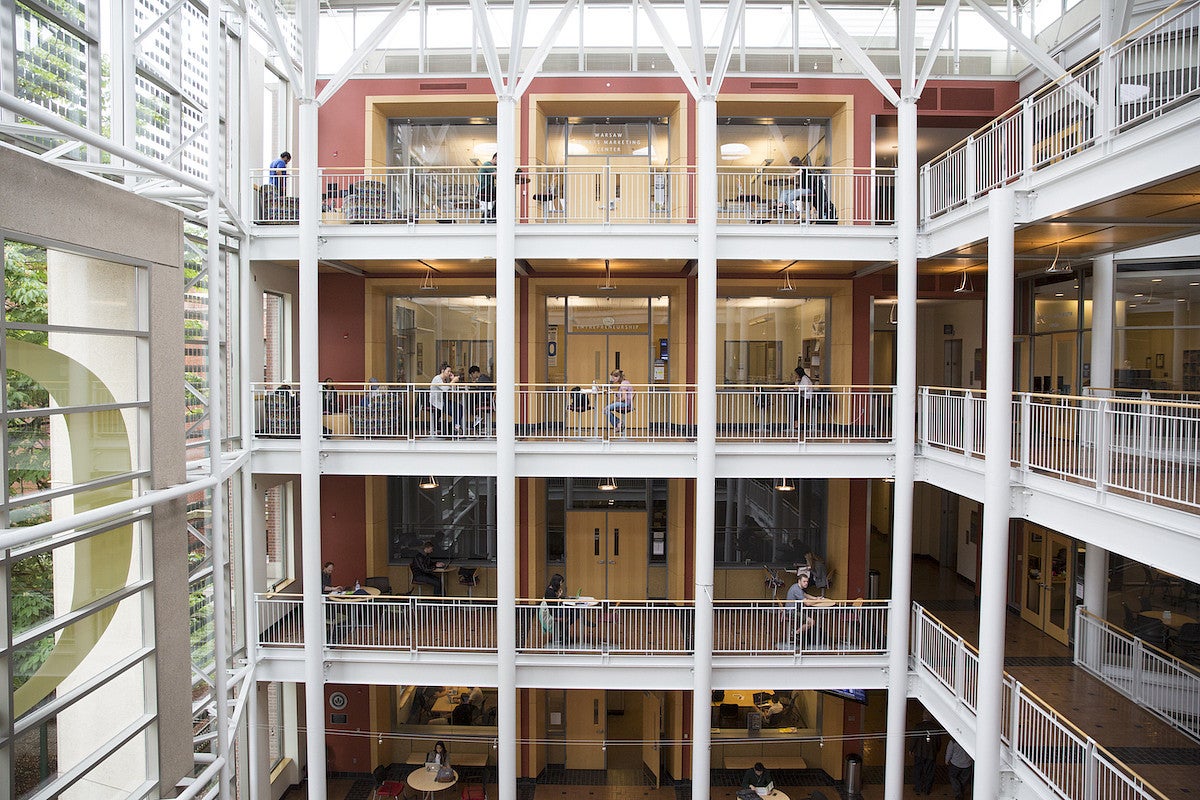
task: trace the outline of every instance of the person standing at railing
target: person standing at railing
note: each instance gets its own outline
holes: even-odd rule
[[[625,414],[633,409],[633,387],[621,369],[614,369],[609,375],[610,383],[616,385],[616,399],[605,407],[609,422],[617,434],[623,434],[625,427],[624,420],[617,414]]]
[[[286,187],[288,167],[292,158],[291,154],[287,151],[283,151],[278,158],[271,162],[269,168],[270,182],[281,195],[286,193]]]
[[[483,373],[478,365],[472,365],[468,370],[468,379],[470,383],[482,385],[470,392],[472,421],[473,429],[485,433],[489,433],[491,429],[493,404],[494,404],[494,387],[488,386],[495,382],[490,375]]]
[[[951,739],[947,747],[945,760],[947,765],[950,785],[954,793],[955,800],[962,800],[970,794],[969,788],[973,778],[973,759],[956,740]]]
[[[481,223],[496,223],[496,173],[498,161],[498,153],[492,155],[491,160],[484,162],[480,167],[478,173],[478,194],[481,210]]]
[[[796,390],[795,407],[793,417],[795,428],[798,432],[802,424],[807,424],[810,409],[814,383],[807,371],[803,366],[798,366],[794,369]]]
[[[463,418],[462,407],[460,403],[448,396],[459,379],[448,363],[443,363],[438,373],[431,381],[429,393],[429,402],[433,412],[432,434],[436,436],[442,432],[443,419],[444,415],[449,414],[453,425],[454,434],[461,434]]]

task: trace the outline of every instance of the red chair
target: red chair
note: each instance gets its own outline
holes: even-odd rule
[[[405,789],[405,785],[402,781],[385,780],[379,785],[375,791],[375,798],[402,798]]]
[[[488,800],[483,785],[472,785],[464,784],[462,790],[462,800]]]

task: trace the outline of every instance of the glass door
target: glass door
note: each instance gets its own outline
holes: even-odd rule
[[[1071,557],[1072,540],[1068,537],[1033,526],[1027,526],[1024,533],[1023,546],[1024,570],[1021,574],[1021,615],[1023,619],[1064,644],[1068,643],[1070,624],[1073,611],[1072,594],[1074,561]]]

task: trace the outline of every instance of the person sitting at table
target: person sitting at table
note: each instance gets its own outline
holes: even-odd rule
[[[803,219],[805,215],[803,209],[807,204],[806,200],[810,192],[805,176],[808,167],[799,156],[792,156],[789,161],[790,165],[797,168],[791,177],[792,188],[781,188],[778,197],[778,209],[780,216],[793,211],[797,214],[798,219]]]
[[[741,789],[750,789],[765,788],[773,786],[773,777],[770,771],[766,769],[762,762],[756,762],[753,767],[745,771],[742,778]]]
[[[426,754],[425,761],[426,764],[434,764],[438,766],[449,766],[448,752],[444,742],[439,740],[435,744],[433,749]]]
[[[340,585],[332,585],[332,576],[335,566],[333,561],[326,561],[322,568],[322,594],[339,593],[344,592],[344,587]]]
[[[551,630],[547,631],[553,642],[562,642],[565,634],[565,609],[562,603],[553,601],[559,601],[565,596],[565,577],[558,573],[554,573],[549,580],[544,595],[544,600],[549,601],[547,605],[552,621]]]
[[[410,567],[414,584],[420,583],[431,587],[436,596],[444,596],[440,575],[434,570],[445,567],[445,562],[435,561],[432,555],[434,548],[433,541],[426,541],[422,546],[422,550],[413,557]]]
[[[816,621],[813,616],[800,611],[801,606],[810,606],[818,604],[818,598],[807,594],[810,578],[809,572],[803,568],[797,570],[797,582],[788,591],[786,598],[789,604],[794,604],[791,613],[795,615],[797,634],[802,637],[804,633],[812,629]]]

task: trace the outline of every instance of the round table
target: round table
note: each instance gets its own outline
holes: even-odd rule
[[[331,601],[340,602],[348,602],[352,603],[369,601],[381,594],[381,590],[371,586],[360,586],[358,590],[350,589],[343,592],[332,592],[327,595]]]
[[[774,789],[773,791],[763,796],[764,800],[790,800],[789,796],[777,789]]]
[[[1168,627],[1175,629],[1180,629],[1183,625],[1197,623],[1196,619],[1188,615],[1177,612],[1171,612],[1169,618],[1164,617],[1164,611],[1160,610],[1151,610],[1139,612],[1139,616],[1156,619],[1162,622]]]
[[[435,793],[452,787],[456,784],[459,776],[456,770],[454,774],[454,781],[440,782],[435,781],[437,771],[426,769],[422,766],[410,773],[407,780],[408,785],[418,791],[422,792],[428,800]]]

